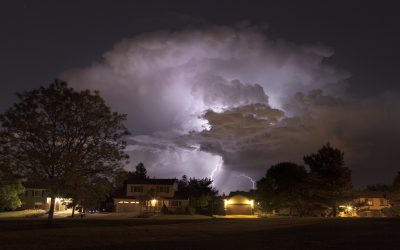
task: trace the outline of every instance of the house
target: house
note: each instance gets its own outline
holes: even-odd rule
[[[253,215],[254,213],[254,199],[252,199],[252,195],[246,192],[231,192],[229,196],[225,197],[224,198],[224,207],[226,215]]]
[[[22,204],[19,209],[39,209],[48,210],[50,207],[50,200],[51,200],[49,191],[45,187],[42,183],[29,181],[27,182],[22,182],[25,189],[25,193],[20,196],[20,199]],[[55,203],[55,211],[63,211],[67,210],[67,204],[71,201],[65,198],[57,197]]]
[[[126,196],[114,198],[114,204],[115,212],[136,212],[134,213],[153,212],[157,213],[165,209],[169,212],[176,213],[183,213],[189,205],[189,199],[178,192],[178,184],[176,179],[145,179],[141,180],[136,180],[128,181],[126,189]]]
[[[390,204],[384,192],[376,191],[363,191],[355,193],[355,199],[353,200],[353,204],[357,209],[357,215],[360,217],[381,217],[385,216],[384,213],[384,209],[390,208]]]
[[[359,191],[354,193],[354,197],[351,203],[347,205],[339,206],[343,209],[338,216],[345,217],[384,217],[385,215],[384,210],[391,207],[389,201],[386,196],[385,192],[377,191]]]

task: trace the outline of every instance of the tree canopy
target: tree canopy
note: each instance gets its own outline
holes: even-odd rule
[[[258,196],[262,206],[266,209],[270,210],[289,209],[289,214],[302,214],[306,195],[307,195],[308,174],[304,166],[289,162],[283,162],[272,166],[268,169],[265,176],[257,182],[257,196]]]
[[[7,174],[0,170],[0,211],[9,210],[13,210],[21,206],[21,202],[18,196],[24,193],[24,188],[21,183],[21,179],[15,178]]]
[[[189,180],[185,174],[178,182],[178,189],[181,194],[189,197],[189,201],[191,206],[195,208],[199,212],[210,212],[213,208],[213,202],[219,192],[212,186],[213,181],[209,178],[189,178]]]
[[[310,178],[312,185],[311,187],[313,191],[314,200],[316,200],[327,207],[332,208],[332,215],[336,217],[338,208],[344,202],[348,201],[351,197],[352,184],[351,179],[351,170],[345,166],[344,158],[344,154],[341,150],[334,148],[328,143],[314,154],[304,156],[304,161],[310,168]]]
[[[54,209],[55,194],[67,193],[67,183],[77,177],[82,178],[109,177],[113,172],[121,167],[121,161],[129,158],[124,151],[126,143],[122,138],[129,133],[123,124],[127,116],[111,111],[97,91],[77,91],[69,87],[66,82],[56,80],[48,86],[17,94],[18,102],[4,112],[0,117],[0,155],[4,165],[7,165],[12,172],[26,178],[40,181],[46,185],[52,196],[49,214],[49,223],[51,223]]]

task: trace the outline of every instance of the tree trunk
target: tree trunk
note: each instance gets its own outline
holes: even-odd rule
[[[72,205],[72,213],[71,217],[74,218],[75,208],[76,207],[74,203]]]
[[[333,217],[337,217],[337,209],[338,208],[334,207],[332,213]]]
[[[49,211],[47,224],[50,224],[48,225],[52,224],[53,220],[54,211],[55,205],[55,196],[53,193],[51,196],[51,201]]]

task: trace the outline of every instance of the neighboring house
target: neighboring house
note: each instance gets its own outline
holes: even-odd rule
[[[25,193],[20,196],[20,199],[22,203],[20,209],[39,209],[48,210],[50,206],[50,194],[46,188],[41,183],[37,182],[23,182],[23,186],[25,187]],[[62,198],[57,197],[55,204],[55,211],[63,211],[67,209],[67,204],[69,201],[68,199]]]
[[[354,193],[354,197],[351,204],[340,206],[342,210],[338,216],[345,217],[384,217],[385,215],[384,210],[391,207],[389,201],[386,197],[385,192],[377,191],[358,191]]]
[[[179,194],[178,189],[178,184],[176,179],[147,179],[143,180],[132,180],[127,183],[126,192],[126,196],[122,197],[114,198],[114,206],[116,212],[134,212],[138,213],[149,212],[160,212],[166,208],[168,212],[179,213],[183,213],[189,205],[189,199],[186,197]]]
[[[224,207],[226,215],[253,215],[254,213],[254,200],[251,195],[248,195],[243,192],[239,194],[239,193],[235,192],[237,193],[232,193],[228,196],[224,198]]]
[[[381,217],[385,216],[383,210],[390,207],[389,201],[386,197],[386,195],[384,192],[376,191],[364,191],[355,193],[355,199],[353,200],[353,204],[357,209],[357,215],[361,217]]]

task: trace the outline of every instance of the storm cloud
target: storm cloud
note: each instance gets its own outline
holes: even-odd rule
[[[172,32],[161,31],[142,35],[116,43],[111,51],[104,53],[103,60],[85,68],[64,72],[60,77],[78,89],[97,89],[114,110],[128,114],[128,127],[133,135],[129,140],[128,150],[131,156],[130,170],[139,160],[144,162],[152,176],[163,177],[178,177],[184,174],[200,177],[213,177],[216,187],[223,191],[252,188],[252,179],[258,179],[270,165],[280,161],[290,160],[301,163],[302,156],[317,150],[320,146],[328,141],[345,151],[349,166],[355,174],[355,179],[362,177],[364,172],[375,171],[378,175],[381,164],[395,172],[394,160],[387,157],[400,157],[395,154],[396,143],[400,138],[398,131],[400,122],[398,94],[394,93],[377,96],[366,99],[355,99],[348,96],[346,91],[350,74],[327,63],[323,60],[333,55],[333,50],[322,45],[300,45],[268,38],[268,30],[263,27],[243,26],[230,27],[222,26],[203,29]],[[386,181],[393,176],[387,175],[376,179],[376,181]]]

